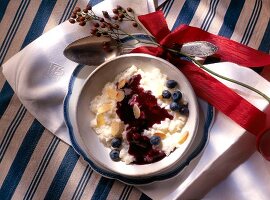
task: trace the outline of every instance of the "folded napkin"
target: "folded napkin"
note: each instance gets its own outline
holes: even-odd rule
[[[89,35],[90,26],[83,27],[72,25],[67,21],[48,32],[44,34],[6,62],[3,66],[3,72],[6,78],[21,101],[31,114],[37,119],[51,132],[69,144],[71,144],[64,121],[63,114],[63,100],[66,94],[70,77],[77,64],[67,59],[63,55],[63,51],[66,46],[75,40]],[[270,95],[270,87],[269,83],[251,70],[233,64],[219,63],[221,64],[208,65],[212,70],[230,77],[244,82],[253,86]],[[132,7],[138,15],[143,14],[153,11],[153,5],[152,1],[122,1],[118,0],[110,1],[108,0],[101,3],[93,8],[96,13],[100,14],[103,9],[109,10],[119,4],[125,7]],[[257,107],[262,110],[266,108],[267,102],[263,99],[241,87],[221,80],[224,84],[228,85],[249,101],[253,103]],[[217,118],[217,122],[222,123],[221,119],[242,133],[246,132],[242,128],[220,113]],[[224,150],[221,145],[211,144],[218,149],[211,153],[218,154]],[[140,188],[153,197],[158,197],[153,194],[154,189]],[[129,27],[125,27],[130,32],[136,31]],[[172,192],[168,189],[164,194],[165,195]],[[174,198],[179,194],[174,194]]]
[[[64,121],[63,112],[63,100],[66,94],[68,87],[68,83],[72,73],[78,64],[69,60],[63,55],[63,51],[68,44],[80,38],[89,36],[90,28],[89,23],[84,27],[77,25],[73,25],[67,21],[44,34],[22,50],[5,63],[3,65],[3,73],[16,94],[22,103],[33,116],[45,127],[51,132],[67,143],[71,144]],[[102,16],[102,10],[110,11],[120,3],[124,7],[132,7],[137,14],[140,15],[154,11],[155,7],[154,6],[153,1],[142,1],[144,2],[111,0],[112,1],[104,1],[93,7],[93,9],[97,15]],[[130,32],[136,33],[137,29],[133,28],[124,24],[121,28]]]

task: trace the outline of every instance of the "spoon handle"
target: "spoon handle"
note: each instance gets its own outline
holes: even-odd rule
[[[206,57],[215,54],[218,49],[219,48],[215,45],[209,42],[205,41],[194,41],[196,42],[191,42],[183,44],[181,50],[181,52],[193,57]],[[124,47],[126,48],[121,48],[120,53],[121,55],[124,54],[130,53],[135,47],[133,48]]]

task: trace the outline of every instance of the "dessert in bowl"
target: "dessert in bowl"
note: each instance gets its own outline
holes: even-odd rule
[[[159,174],[178,163],[189,148],[195,137],[198,124],[198,109],[196,97],[188,81],[179,70],[165,60],[155,57],[143,54],[127,54],[129,55],[120,56],[101,65],[89,76],[80,92],[76,108],[76,122],[80,139],[80,143],[84,145],[87,155],[94,163],[103,168],[122,175],[130,177],[135,177],[150,176]]]

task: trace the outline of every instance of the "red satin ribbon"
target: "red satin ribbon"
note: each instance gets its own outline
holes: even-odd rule
[[[186,76],[192,85],[197,96],[198,96],[211,104],[245,129],[257,137],[257,148],[265,157],[265,158],[270,160],[270,155],[269,148],[265,148],[266,146],[270,146],[270,139],[262,141],[263,135],[270,126],[266,121],[266,114],[258,109],[236,93],[200,68],[189,62],[182,61],[174,58],[161,47],[154,47],[145,46],[134,49],[132,53],[145,53],[164,58],[176,65]],[[181,44],[193,41],[208,41],[219,47],[218,51],[215,55],[223,61],[229,61],[247,67],[255,67],[270,66],[270,55],[263,53],[241,44],[223,37],[212,34],[195,27],[191,27],[186,25],[182,25],[172,32],[168,28],[164,17],[162,11],[158,11],[145,15],[139,16],[138,18],[145,27],[156,39],[161,46],[172,48],[175,43]]]

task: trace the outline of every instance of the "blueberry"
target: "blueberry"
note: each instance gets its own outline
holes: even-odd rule
[[[110,153],[110,158],[114,161],[119,161],[120,160],[119,153],[120,155],[120,151],[116,149],[113,149]]]
[[[111,142],[111,146],[114,148],[119,148],[120,147],[122,142],[120,138],[113,138]]]
[[[158,145],[160,143],[161,139],[159,136],[152,136],[150,139],[150,143],[153,145]]]
[[[179,110],[180,113],[184,115],[188,115],[189,114],[189,110],[187,106],[183,105],[185,106],[181,106]]]
[[[164,90],[162,93],[162,97],[168,99],[171,97],[171,93],[167,90]]]
[[[178,103],[174,102],[173,101],[170,105],[170,109],[173,111],[176,111],[180,109],[180,105]]]
[[[166,84],[167,87],[170,88],[174,88],[177,84],[178,83],[174,80],[168,80]]]
[[[178,101],[182,98],[182,93],[179,91],[175,91],[172,95],[172,97],[173,101],[177,102]]]

